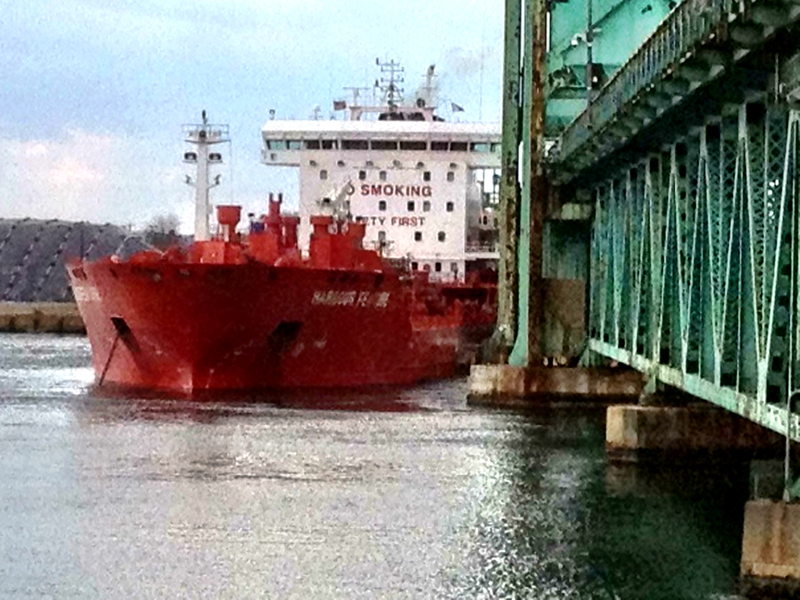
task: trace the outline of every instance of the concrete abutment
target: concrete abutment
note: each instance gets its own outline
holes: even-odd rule
[[[740,568],[742,593],[749,598],[800,598],[800,504],[768,500],[752,500],[747,503],[745,509],[741,564]]]

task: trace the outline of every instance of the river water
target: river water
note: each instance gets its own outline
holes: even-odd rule
[[[525,414],[467,407],[465,379],[400,390],[324,395],[303,394],[210,402],[102,397],[90,391],[89,346],[83,337],[0,335],[0,598],[338,598],[735,599],[747,471],[736,463],[686,467],[608,465],[604,451],[604,411],[562,406]]]

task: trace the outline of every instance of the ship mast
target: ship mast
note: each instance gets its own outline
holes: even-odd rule
[[[220,184],[220,175],[215,176],[214,183],[210,183],[209,171],[211,166],[223,163],[221,154],[217,152],[210,152],[211,146],[229,141],[229,126],[225,124],[209,124],[205,110],[202,110],[202,124],[183,125],[184,141],[194,146],[197,150],[184,152],[184,163],[196,164],[196,176],[193,181],[190,176],[186,176],[186,183],[195,187],[195,218],[194,241],[205,241],[209,239],[209,215],[210,211],[209,194],[210,189]]]

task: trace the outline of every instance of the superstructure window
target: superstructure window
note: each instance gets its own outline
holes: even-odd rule
[[[409,212],[413,212],[415,209],[415,202],[413,201],[409,201],[407,204],[407,209]]]
[[[328,176],[328,171],[324,169],[321,169],[319,173],[320,180],[327,180]]]
[[[390,150],[397,150],[397,141],[385,140],[372,140],[370,144],[372,150],[379,150],[383,151]]]
[[[378,209],[381,211],[385,211],[387,207],[386,201],[384,200],[380,200],[378,204]]]
[[[417,242],[421,242],[423,238],[422,233],[421,231],[415,231],[414,234],[414,240]]]
[[[365,180],[366,178],[366,171],[362,170],[360,170],[358,176],[359,180]]]
[[[446,235],[444,231],[439,231],[437,235],[437,238],[439,242],[444,242],[446,238]]]
[[[423,211],[425,212],[429,212],[431,208],[431,204],[429,200],[428,202],[427,200],[423,202]]]
[[[447,202],[446,205],[446,211],[449,212],[453,212],[454,210],[454,203],[452,202]]]
[[[447,181],[449,182],[453,182],[454,180],[454,172],[450,171],[448,171],[446,177]]]
[[[385,244],[386,240],[386,231],[379,231],[378,234],[378,242],[381,244]]]
[[[307,140],[303,143],[305,144],[305,149],[315,150],[320,149],[321,145],[319,140]]]
[[[431,141],[431,151],[447,151],[449,146],[448,142],[444,141]]]
[[[434,266],[434,270],[437,272],[441,272],[442,268],[442,266],[441,262],[435,262]]]
[[[383,170],[379,172],[379,180],[382,181],[386,181],[387,179],[387,172]]]
[[[414,261],[412,261],[411,265],[411,269],[415,271],[418,270],[419,264],[418,266],[418,262]]]
[[[467,142],[450,142],[450,151],[462,152],[466,152],[468,150],[468,146]]]
[[[450,269],[452,273],[458,273],[459,269],[458,263],[454,262],[451,262],[450,265]]]
[[[368,150],[369,145],[367,140],[342,140],[342,150]]]
[[[431,172],[429,171],[424,171],[423,174],[423,181],[429,182],[431,179]]]
[[[400,150],[423,151],[427,150],[427,141],[400,141]]]

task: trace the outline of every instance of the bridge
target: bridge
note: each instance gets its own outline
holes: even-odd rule
[[[762,1],[688,0],[679,5],[605,86],[589,108],[564,131],[552,169],[555,180],[590,197],[595,207],[591,243],[589,349],[624,363],[662,381],[800,441],[800,420],[792,404],[800,383],[799,240],[798,107],[794,96],[800,92],[800,43],[792,26],[800,15],[800,5]]]
[[[504,225],[498,333],[511,345],[508,363],[531,367],[542,359],[543,288],[550,237],[543,241],[549,213],[572,206],[592,215],[588,239],[586,352],[584,357],[617,361],[647,375],[650,388],[664,384],[716,405],[786,437],[786,501],[794,488],[788,456],[791,441],[800,442],[800,114],[800,3],[796,0],[685,0],[673,8],[631,56],[595,91],[590,46],[587,50],[585,109],[553,137],[543,119],[554,82],[545,80],[545,19],[548,12],[555,22],[558,8],[541,0],[507,0],[503,168],[500,194]],[[795,555],[760,575],[800,578],[800,546],[784,537],[763,542],[770,548],[793,546]],[[786,503],[774,508],[754,507],[745,520],[745,553],[764,527],[748,534],[748,521],[786,518]],[[587,27],[572,39],[592,41],[591,3]],[[515,189],[519,167],[522,190]]]

